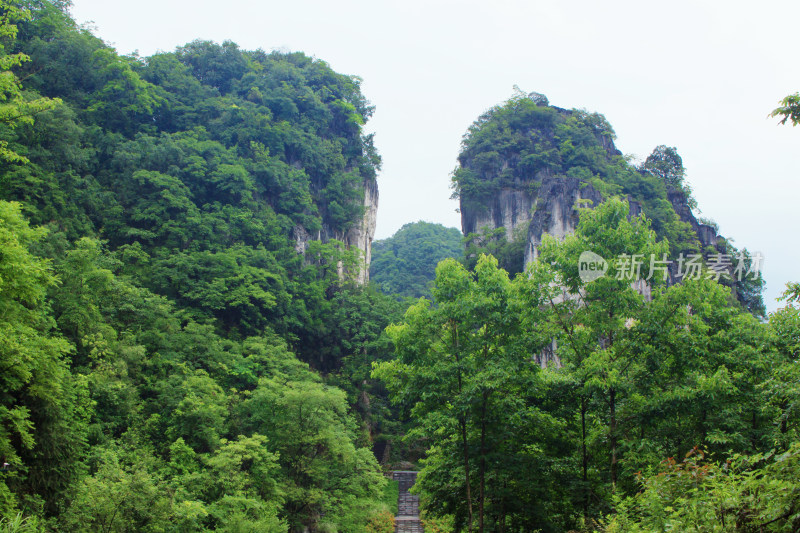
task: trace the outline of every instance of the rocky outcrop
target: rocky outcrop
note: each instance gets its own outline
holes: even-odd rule
[[[462,230],[465,235],[480,232],[484,227],[492,230],[502,227],[506,229],[508,238],[512,237],[516,229],[530,222],[532,214],[532,209],[536,199],[527,192],[522,190],[507,188],[501,190],[499,194],[485,210],[471,210],[462,208],[461,212],[462,224]]]
[[[499,228],[505,228],[507,241],[523,238],[527,240],[524,250],[524,265],[534,261],[537,256],[537,250],[544,233],[561,238],[573,232],[578,222],[578,207],[596,205],[602,201],[601,193],[585,180],[560,174],[556,175],[548,168],[540,168],[528,174],[516,175],[513,185],[501,188],[488,203],[461,202],[462,230],[464,234],[481,233],[484,228],[493,231]],[[595,142],[610,158],[622,155],[613,142],[612,137],[602,128],[594,130]],[[535,101],[537,106],[550,107],[560,116],[566,118],[574,116],[576,111],[549,106],[546,97],[532,92],[530,98]],[[520,168],[518,155],[511,154],[497,165],[500,175],[513,166]],[[526,134],[551,142],[554,132],[539,128]],[[459,157],[463,167],[472,168],[473,162],[467,157]],[[640,204],[634,204],[632,211],[641,212]],[[483,178],[491,182],[494,176],[484,174]]]
[[[537,192],[537,199],[528,230],[527,237],[528,242],[525,253],[525,265],[534,261],[538,255],[537,251],[543,235],[547,234],[560,239],[574,232],[578,222],[578,207],[596,205],[602,201],[602,196],[594,187],[575,178],[550,177],[543,180]]]
[[[472,210],[462,208],[462,231],[467,235],[480,232],[485,228],[491,231],[500,228],[505,228],[508,241],[518,236],[519,229],[524,229],[527,242],[525,249],[525,264],[532,262],[537,256],[537,250],[544,233],[561,238],[573,232],[578,222],[578,205],[595,205],[602,201],[602,196],[594,187],[576,178],[553,176],[543,176],[537,188],[517,189],[508,188],[501,190],[486,210]]]
[[[518,229],[527,226],[524,264],[528,265],[536,259],[538,247],[544,234],[561,239],[575,231],[579,218],[578,208],[596,205],[604,201],[601,193],[591,185],[577,178],[546,176],[541,179],[533,194],[525,189],[504,189],[496,196],[487,209],[480,211],[462,209],[462,229],[465,235],[479,232],[484,228],[491,230],[505,227],[507,240],[518,236]],[[680,220],[689,224],[696,235],[702,251],[713,247],[718,253],[725,253],[725,240],[713,226],[699,222],[691,211],[686,193],[677,189],[669,189],[668,198]],[[639,216],[642,212],[641,203],[629,197],[630,217]],[[676,279],[676,272],[672,272],[673,283]]]
[[[361,221],[353,226],[346,234],[343,240],[346,245],[358,249],[361,253],[361,260],[356,278],[358,283],[364,285],[369,281],[369,268],[371,260],[371,248],[376,226],[378,204],[379,196],[377,182],[373,180],[365,180],[364,185],[364,212]]]
[[[519,230],[523,228],[526,241],[524,263],[528,265],[536,259],[538,247],[544,234],[561,239],[575,231],[579,217],[578,207],[590,207],[603,201],[603,195],[590,184],[577,178],[539,174],[526,183],[522,183],[516,187],[503,188],[487,205],[480,208],[469,208],[462,204],[461,214],[463,235],[505,228],[507,240],[520,238]],[[717,230],[712,226],[699,222],[693,214],[685,192],[671,187],[668,191],[668,199],[680,220],[689,224],[696,235],[702,251],[713,247],[720,253],[725,253],[725,239],[717,234]],[[630,217],[637,217],[643,212],[641,204],[629,196]],[[612,142],[603,146],[611,153],[618,153]],[[676,280],[674,271],[672,281]]]
[[[535,250],[544,232],[560,238],[574,231],[578,218],[577,206],[585,201],[590,205],[601,202],[601,195],[592,186],[574,178],[548,176],[543,178],[533,194],[527,190],[507,188],[501,190],[486,210],[476,210],[462,209],[462,229],[465,235],[481,232],[485,227],[491,230],[505,227],[507,239],[512,239],[520,228],[525,228],[529,244],[525,260],[526,264],[536,258]]]
[[[668,191],[668,198],[680,220],[691,225],[703,249],[710,247],[717,248],[721,253],[725,253],[724,246],[724,237],[717,235],[717,231],[714,227],[707,224],[700,223],[693,214],[688,202],[688,198],[684,192],[678,189],[670,188]]]
[[[323,222],[322,228],[315,233],[309,233],[302,225],[298,225],[293,228],[292,237],[295,243],[295,251],[301,254],[305,253],[309,241],[313,240],[325,242],[335,239],[343,242],[347,247],[356,249],[360,253],[358,269],[355,275],[356,282],[361,285],[365,285],[369,280],[369,267],[371,260],[371,248],[376,226],[379,195],[377,183],[372,179],[365,179],[363,185],[364,196],[363,201],[363,217],[350,227],[343,235],[332,229],[330,225]],[[340,263],[338,267],[340,277],[345,275],[343,267]]]

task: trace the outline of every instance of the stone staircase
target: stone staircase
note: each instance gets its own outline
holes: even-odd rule
[[[398,481],[399,487],[398,510],[398,515],[395,519],[396,523],[396,533],[424,533],[424,529],[419,519],[419,497],[411,494],[407,491],[415,484],[417,473],[416,471],[392,471],[392,479]]]

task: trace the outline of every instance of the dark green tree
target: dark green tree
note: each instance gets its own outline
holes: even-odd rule
[[[674,188],[681,188],[683,184],[685,175],[682,159],[674,147],[668,147],[664,145],[658,145],[646,159],[641,166],[641,170],[645,173],[651,174],[668,185]]]

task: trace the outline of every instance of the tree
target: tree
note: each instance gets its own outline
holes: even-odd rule
[[[770,117],[782,117],[779,122],[780,124],[784,124],[788,121],[790,121],[794,127],[800,122],[800,93],[794,93],[796,94],[786,96],[780,103],[781,105],[770,113]]]
[[[767,408],[777,422],[778,432],[775,439],[782,448],[800,440],[800,364],[800,309],[796,306],[800,295],[800,284],[790,281],[782,297],[789,304],[769,315],[769,327],[772,333],[773,348],[776,352],[776,364],[769,378],[760,385],[766,400]]]
[[[658,145],[646,159],[641,167],[642,171],[650,174],[658,178],[668,185],[674,188],[682,188],[685,175],[682,159],[674,147],[668,147],[664,145]]]
[[[9,55],[6,50],[14,41],[17,35],[18,29],[14,22],[30,18],[30,13],[19,6],[24,3],[20,0],[1,0],[0,6],[0,62],[0,126],[4,129],[14,130],[19,124],[32,123],[34,115],[41,112],[54,107],[61,102],[57,99],[53,100],[46,98],[29,98],[25,96],[18,78],[10,69],[19,66],[30,59],[25,53],[18,53]],[[8,139],[0,139],[0,160],[11,162],[24,162],[28,160],[9,148]]]
[[[54,492],[46,495],[54,498],[74,474],[75,457],[81,450],[86,421],[76,411],[80,388],[86,383],[77,375],[73,384],[65,359],[73,347],[53,329],[55,325],[45,298],[48,290],[58,282],[48,261],[35,257],[29,249],[46,234],[44,229],[30,227],[22,216],[20,204],[0,202],[0,366],[3,370],[0,374],[0,458],[16,470],[0,479],[0,514],[5,517],[12,517],[18,501],[9,489],[9,484]],[[59,455],[61,463],[58,469],[46,460]]]
[[[760,413],[764,400],[758,388],[775,362],[769,351],[767,331],[754,317],[730,303],[730,290],[707,277],[666,287],[664,273],[653,269],[666,255],[669,243],[658,241],[644,218],[629,219],[627,203],[613,199],[591,210],[583,209],[575,234],[561,241],[545,238],[539,250],[540,267],[551,271],[556,285],[564,288],[564,293],[549,302],[549,319],[556,331],[557,354],[563,366],[554,372],[575,382],[574,398],[568,400],[577,411],[584,517],[609,512],[614,497],[635,491],[635,472],[648,470],[666,456],[678,456],[698,445],[720,454],[729,450],[751,453],[763,449],[773,436],[772,421]],[[582,280],[578,266],[580,255],[588,250],[608,259],[608,270],[596,280]],[[636,278],[648,281],[647,295],[632,284]],[[591,497],[604,503],[591,509],[588,504]],[[638,273],[634,265],[637,256],[644,259]]]
[[[368,449],[356,446],[353,420],[349,414],[343,391],[320,384],[312,379],[298,382],[279,375],[272,378],[261,378],[258,386],[242,406],[243,425],[246,430],[266,435],[278,455],[285,498],[284,512],[291,531],[315,530],[327,521],[335,523],[362,505],[375,509],[374,499],[380,494],[386,481],[381,475],[375,458]]]
[[[625,271],[625,264],[632,268],[635,257],[648,258],[648,264],[642,265],[641,276],[649,274],[649,257],[660,258],[667,253],[666,243],[658,243],[648,221],[641,217],[628,220],[628,203],[612,199],[594,209],[583,209],[575,234],[560,242],[550,237],[543,239],[539,252],[540,261],[554,269],[556,282],[565,289],[568,295],[549,301],[553,320],[561,329],[559,340],[561,358],[575,373],[580,384],[581,426],[585,429],[588,401],[595,396],[602,398],[606,413],[600,417],[605,420],[609,478],[612,492],[616,491],[619,475],[620,445],[619,406],[628,391],[638,354],[632,341],[630,323],[639,319],[645,304],[644,296],[632,286],[632,274],[639,274],[639,269]],[[578,267],[580,256],[587,250],[611,261],[608,272],[598,279],[588,282],[581,279]],[[587,434],[582,429],[583,479],[587,482]],[[664,283],[663,279],[655,276],[653,284]],[[619,258],[628,258],[628,263],[618,263]]]
[[[396,360],[376,364],[373,375],[385,381],[394,401],[408,407],[418,424],[409,437],[422,438],[432,444],[417,483],[432,515],[454,515],[459,528],[481,531],[506,528],[508,521],[520,520],[520,493],[513,489],[519,481],[519,464],[531,465],[535,472],[538,455],[519,440],[519,435],[535,434],[531,428],[537,424],[548,426],[548,419],[531,400],[542,391],[538,376],[539,367],[529,356],[541,348],[544,340],[535,330],[523,333],[521,318],[527,305],[538,307],[541,303],[524,299],[515,285],[493,257],[481,255],[472,273],[454,259],[443,260],[437,267],[433,292],[435,307],[424,298],[407,310],[403,324],[389,326],[388,332],[395,344],[398,356]],[[536,518],[528,516],[525,526],[535,529]]]
[[[130,455],[114,447],[97,451],[98,459],[97,472],[83,478],[80,484],[74,491],[71,504],[61,517],[61,526],[66,530],[80,532],[124,533],[131,531],[155,532],[162,531],[169,525],[172,503],[165,490],[162,480],[149,469],[148,458],[140,457],[134,461],[128,461]]]

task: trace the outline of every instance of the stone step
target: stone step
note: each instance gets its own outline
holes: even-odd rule
[[[424,533],[424,529],[419,519],[419,497],[408,492],[416,481],[417,471],[394,471],[392,474],[392,479],[398,481],[399,488],[398,505],[398,515],[395,519],[396,529],[396,533]]]

